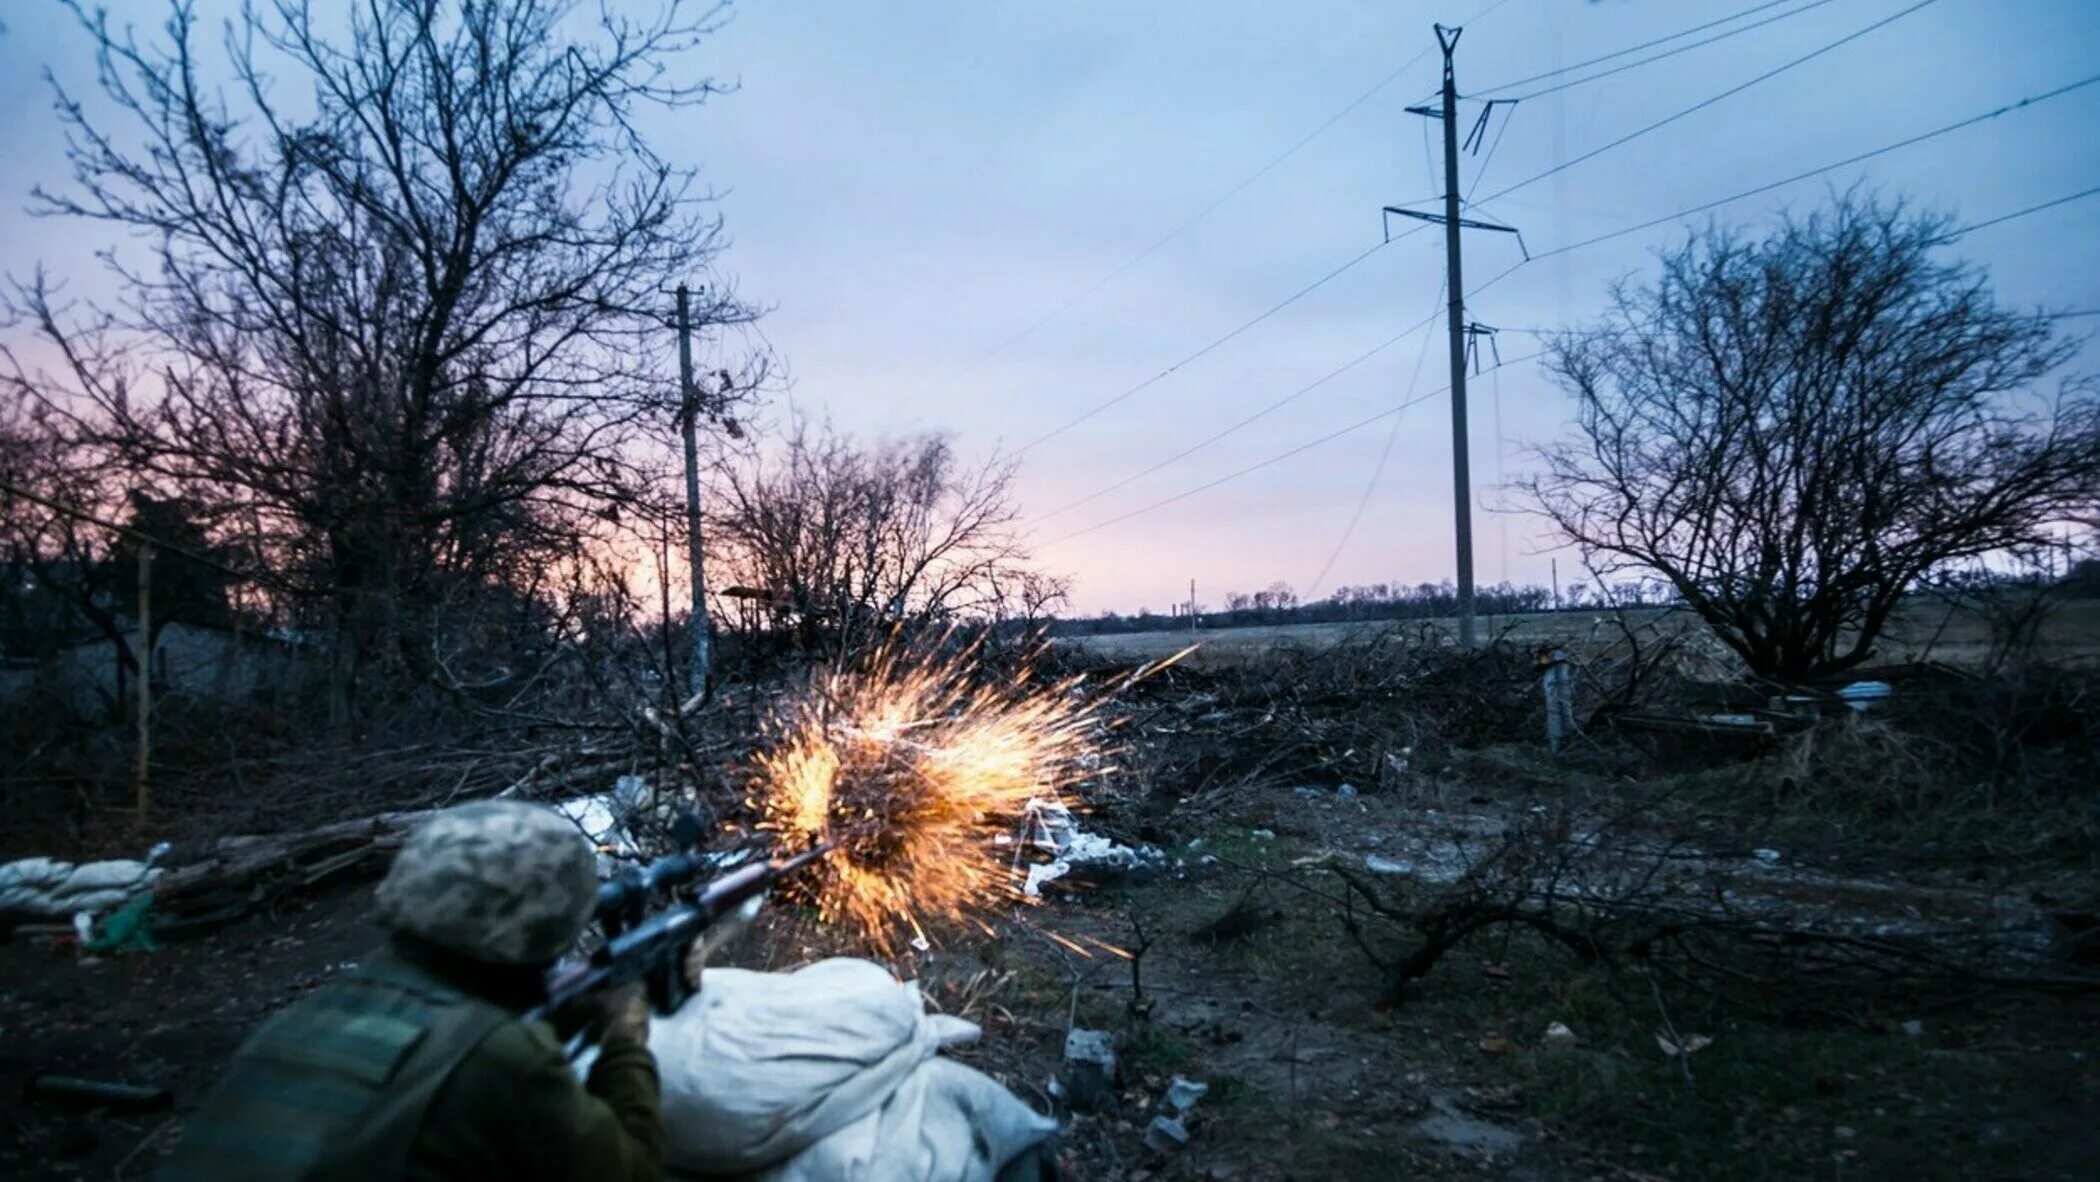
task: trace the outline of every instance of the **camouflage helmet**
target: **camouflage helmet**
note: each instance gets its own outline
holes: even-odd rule
[[[553,959],[568,949],[580,934],[593,909],[597,887],[595,853],[577,828],[549,809],[519,802],[484,801],[443,810],[410,835],[377,891],[378,921],[388,930],[412,935],[476,960],[501,964],[528,964]]]

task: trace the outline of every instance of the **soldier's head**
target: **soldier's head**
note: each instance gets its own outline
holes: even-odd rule
[[[500,965],[527,965],[552,961],[572,945],[591,916],[597,888],[595,856],[588,841],[567,821],[546,808],[517,802],[485,801],[441,811],[412,833],[377,891],[379,922],[386,928],[476,961]]]

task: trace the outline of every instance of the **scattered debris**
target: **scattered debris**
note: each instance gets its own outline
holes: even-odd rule
[[[1550,1044],[1571,1044],[1577,1041],[1577,1037],[1570,1027],[1561,1022],[1556,1021],[1549,1024],[1543,1035],[1544,1041]]]
[[[1922,1037],[1924,1028],[1921,1020],[1913,1019],[1902,1022],[1899,1028],[1904,1035],[1911,1038],[1917,1038]]]
[[[1759,848],[1753,851],[1753,855],[1758,861],[1767,865],[1778,865],[1782,858],[1780,851],[1768,848]]]
[[[1482,1038],[1479,1043],[1479,1049],[1484,1053],[1500,1055],[1511,1054],[1515,1049],[1515,1044],[1511,1039],[1501,1036],[1488,1036]]]
[[[1386,876],[1402,876],[1411,874],[1415,868],[1411,861],[1394,859],[1377,854],[1370,854],[1365,857],[1365,867],[1371,873]]]
[[[1713,1038],[1702,1034],[1692,1034],[1684,1037],[1680,1043],[1664,1033],[1656,1033],[1655,1038],[1660,1049],[1667,1057],[1689,1056],[1712,1045]]]
[[[1275,831],[1265,828],[1252,829],[1250,835],[1254,840],[1261,841],[1266,841],[1273,840],[1276,836]]]
[[[1117,1078],[1117,1063],[1113,1035],[1107,1031],[1074,1027],[1068,1031],[1064,1050],[1063,1090],[1072,1108],[1081,1111],[1095,1111],[1114,1104]]]
[[[1165,1095],[1165,1104],[1178,1114],[1185,1114],[1209,1092],[1208,1084],[1176,1074],[1172,1078]]]
[[[1022,849],[1016,851],[1016,864],[1028,848],[1054,856],[1051,862],[1027,866],[1022,889],[1026,897],[1039,897],[1045,885],[1060,880],[1095,885],[1160,872],[1169,864],[1166,852],[1152,845],[1129,846],[1081,829],[1067,807],[1049,801],[1032,804],[1023,825]]]
[[[1159,1153],[1173,1153],[1185,1147],[1190,1139],[1190,1133],[1180,1120],[1160,1114],[1153,1119],[1144,1136],[1145,1145]]]
[[[1345,782],[1338,786],[1335,791],[1336,796],[1343,799],[1356,799],[1359,795],[1359,790],[1353,785]]]

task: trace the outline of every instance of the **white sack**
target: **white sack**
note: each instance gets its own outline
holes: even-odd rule
[[[676,1171],[759,1176],[774,1182],[986,1182],[1008,1161],[1054,1132],[1057,1126],[975,1070],[935,1057],[941,1047],[975,1040],[979,1028],[961,1019],[926,1012],[916,986],[900,984],[881,966],[864,960],[829,959],[786,974],[709,968],[697,997],[673,1015],[652,1019],[649,1043],[660,1071],[669,1165]]]
[[[1057,1122],[1034,1111],[991,1078],[964,1064],[937,1057],[922,1062],[880,1109],[824,1139],[783,1164],[758,1174],[762,1182],[992,1182],[1007,1164],[1057,1131]]]
[[[114,860],[78,865],[47,858],[30,858],[0,866],[0,914],[8,913],[58,917],[84,912],[94,915],[119,905],[158,879],[163,871],[143,861]]]

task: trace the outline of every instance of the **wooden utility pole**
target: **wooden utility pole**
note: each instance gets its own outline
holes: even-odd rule
[[[683,440],[691,596],[690,627],[692,635],[692,665],[689,691],[694,700],[706,697],[711,671],[711,629],[705,601],[705,583],[697,451],[697,422],[702,406],[692,371],[690,292],[682,282],[676,289],[681,395],[680,421]]]
[[[1445,158],[1443,211],[1441,216],[1387,206],[1385,211],[1445,226],[1448,294],[1447,321],[1450,357],[1458,627],[1460,645],[1471,647],[1477,643],[1466,390],[1466,326],[1462,272],[1461,229],[1468,228],[1514,232],[1514,228],[1460,216],[1459,145],[1454,53],[1463,29],[1433,26],[1444,59],[1440,107],[1411,106],[1408,112],[1442,121]]]
[[[137,821],[143,826],[148,819],[150,804],[149,766],[151,741],[152,666],[151,571],[154,554],[151,546],[141,542],[138,554],[137,590],[137,640],[134,650],[137,668],[136,684],[137,748],[135,779]]]

